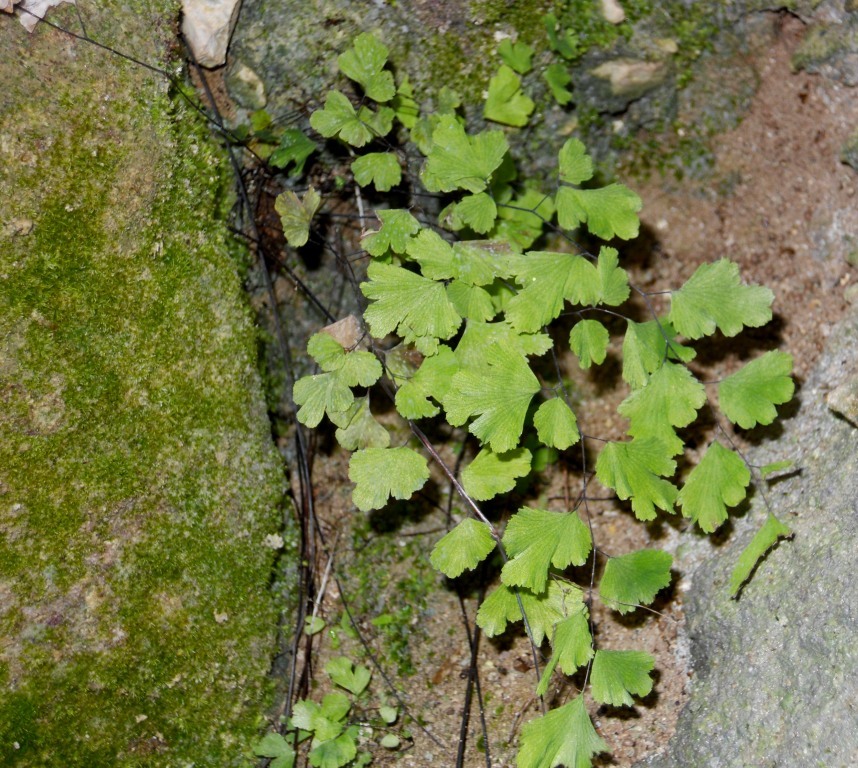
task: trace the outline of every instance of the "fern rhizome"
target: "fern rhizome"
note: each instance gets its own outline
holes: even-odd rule
[[[555,675],[576,676],[580,693],[521,727],[518,768],[586,767],[597,753],[610,750],[591,722],[585,700],[622,707],[651,692],[654,659],[642,650],[603,650],[595,643],[591,612],[594,599],[623,615],[649,603],[671,582],[672,555],[654,548],[607,556],[611,542],[594,542],[587,486],[594,477],[645,522],[678,510],[708,534],[718,528],[754,484],[784,464],[753,468],[736,449],[729,424],[746,429],[775,420],[777,406],[792,398],[791,356],[769,350],[718,382],[702,382],[691,368],[696,342],[719,333],[729,338],[771,320],[772,291],[742,282],[737,265],[725,258],[699,267],[684,285],[650,294],[632,285],[615,248],[604,244],[590,252],[574,244],[589,234],[588,242],[628,240],[638,236],[640,198],[623,184],[595,185],[593,163],[580,140],[570,139],[558,147],[557,172],[550,190],[518,177],[507,138],[535,109],[519,78],[530,66],[530,56],[507,54],[488,88],[483,118],[506,127],[469,134],[452,90],[435,95],[433,112],[422,115],[407,79],[397,83],[387,64],[388,50],[374,35],[361,34],[338,60],[339,70],[353,82],[351,94],[332,90],[309,121],[316,133],[347,150],[351,187],[359,205],[407,182],[446,204],[435,222],[402,207],[374,206],[377,228],[363,233],[361,244],[368,265],[359,289],[365,299],[363,317],[318,331],[307,346],[319,372],[296,381],[293,394],[299,422],[312,429],[328,418],[342,447],[352,452],[349,469],[355,507],[364,512],[384,507],[392,499],[407,500],[427,483],[433,461],[458,495],[458,523],[434,545],[430,562],[452,580],[491,557],[499,559],[499,581],[478,609],[477,623],[488,636],[496,636],[518,621],[545,662],[534,692],[542,698]],[[609,441],[581,432],[587,416],[577,412],[558,361],[564,354],[585,370],[604,363],[611,349],[621,355],[621,375],[629,391],[617,410],[628,423],[625,440]],[[498,500],[535,472],[535,462],[573,451],[581,482],[577,501],[562,511],[525,506],[500,516]],[[302,194],[286,191],[276,201],[287,241],[296,248],[305,244],[323,200],[311,185]],[[477,451],[459,472],[443,461],[420,424],[438,419],[469,432]],[[771,513],[731,575],[734,595],[763,553],[790,530]],[[294,162],[298,173],[317,145],[298,130],[284,132],[274,157],[282,167]],[[695,465],[687,454],[683,434],[704,415],[714,428]],[[379,398],[392,398],[403,427],[383,426],[372,413]],[[577,584],[569,575],[571,567],[589,577]],[[491,500],[493,513],[486,515],[480,505]]]

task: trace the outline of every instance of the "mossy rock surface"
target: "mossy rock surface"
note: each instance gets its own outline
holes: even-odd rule
[[[169,89],[166,78],[42,24],[29,36],[12,17],[0,17],[0,199],[0,622],[0,764],[7,766],[227,766],[248,764],[249,747],[272,697],[267,677],[275,642],[277,615],[268,586],[274,558],[264,539],[282,526],[283,476],[270,438],[256,365],[256,338],[241,289],[241,251],[229,237],[225,221],[230,168],[199,115]],[[110,2],[80,6],[90,35],[156,66],[177,69],[171,53],[177,3]],[[80,30],[75,10],[69,5],[51,12],[50,20]]]

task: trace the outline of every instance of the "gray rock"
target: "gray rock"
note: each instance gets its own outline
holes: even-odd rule
[[[785,423],[785,432],[766,452],[772,456],[795,458],[799,472],[770,486],[768,493],[775,513],[794,530],[794,540],[780,542],[759,566],[737,601],[729,599],[727,584],[735,560],[767,513],[758,497],[746,522],[738,521],[735,540],[693,572],[687,615],[693,667],[692,695],[665,753],[642,763],[640,768],[810,768],[854,768],[858,763],[858,737],[855,708],[858,697],[858,608],[854,597],[855,543],[858,532],[858,429],[830,409],[832,394],[844,387],[853,392],[858,355],[858,310],[854,312],[833,331],[823,359],[801,391],[800,415]]]

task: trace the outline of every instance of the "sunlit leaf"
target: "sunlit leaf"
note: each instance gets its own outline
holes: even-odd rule
[[[498,47],[498,53],[506,65],[507,65],[519,74],[527,74],[530,70],[532,66],[531,61],[534,51],[532,47],[521,41],[513,43],[511,39],[505,38],[500,43]]]
[[[438,413],[439,407],[429,400],[431,398],[440,403],[450,386],[452,378],[459,369],[459,361],[447,345],[440,345],[437,354],[425,358],[417,371],[409,377],[398,389],[395,398],[396,409],[403,418],[412,419],[431,417]]]
[[[773,515],[769,514],[764,524],[741,553],[734,569],[731,574],[730,585],[731,596],[735,596],[743,584],[750,576],[758,562],[775,543],[780,538],[790,536],[792,532],[790,528],[784,524]]]
[[[484,117],[488,120],[511,126],[521,127],[527,124],[530,115],[534,109],[534,103],[521,89],[521,80],[509,66],[502,65],[495,76],[491,78],[484,110]]]
[[[583,143],[577,139],[569,139],[564,144],[559,153],[559,173],[561,181],[577,185],[592,178],[594,171],[592,160],[587,153]]]
[[[745,429],[749,429],[759,424],[768,425],[777,417],[776,405],[788,402],[792,397],[794,390],[794,383],[791,377],[793,359],[791,355],[780,351],[770,351],[748,363],[740,370],[722,380],[718,385],[719,403],[724,415],[732,422]]]
[[[540,440],[544,445],[563,450],[578,442],[580,436],[575,415],[562,397],[555,397],[541,404],[534,415],[534,423]]]
[[[330,659],[325,666],[325,671],[333,682],[356,696],[363,692],[369,684],[371,673],[369,669],[360,665],[355,665],[349,658],[341,656]]]
[[[567,68],[561,63],[555,62],[547,67],[543,73],[543,77],[548,85],[555,100],[559,105],[564,106],[568,104],[573,98],[573,93],[567,87],[572,81],[572,77]]]
[[[717,529],[727,518],[727,506],[736,506],[746,497],[746,490],[751,478],[750,471],[739,455],[723,446],[718,442],[713,442],[700,462],[693,468],[678,495],[677,502],[682,508],[683,516],[691,518],[705,533],[710,533]]]
[[[413,493],[422,488],[429,476],[428,466],[425,458],[407,447],[371,448],[358,451],[352,454],[349,465],[349,477],[356,485],[353,494],[353,501],[360,510],[366,512],[384,507],[390,497],[403,500],[410,498]]]
[[[338,136],[354,147],[362,147],[373,139],[373,132],[369,126],[359,118],[357,113],[351,103],[345,95],[338,91],[332,90],[327,93],[324,109],[313,112],[310,118],[310,123],[314,130],[326,138]]]
[[[291,163],[295,165],[290,176],[300,176],[303,172],[306,161],[313,152],[319,147],[301,131],[297,129],[285,129],[280,137],[279,145],[268,158],[268,163],[277,168],[286,169]]]
[[[610,751],[608,745],[596,732],[584,705],[584,697],[579,695],[572,701],[524,724],[521,733],[521,743],[516,762],[517,768],[590,768],[592,757],[598,753]]]
[[[382,222],[381,228],[377,231],[370,231],[362,238],[362,247],[373,256],[379,257],[391,250],[395,253],[403,254],[418,232],[422,235],[420,224],[409,211],[402,209],[381,209],[376,211],[376,215]]]
[[[615,237],[627,240],[637,237],[639,229],[639,219],[637,213],[642,208],[642,202],[636,194],[624,185],[615,183],[604,187],[593,189],[579,189],[563,185],[557,192],[556,203],[559,225],[565,229],[574,230],[581,224],[586,224],[591,234],[607,241]]]
[[[613,706],[632,706],[634,702],[632,695],[643,697],[649,694],[652,689],[652,679],[650,675],[655,665],[655,660],[649,653],[638,651],[622,651],[598,650],[595,655],[591,673],[591,680],[593,696],[596,701]]]
[[[384,69],[388,56],[388,48],[371,33],[361,33],[354,40],[352,47],[338,57],[337,61],[341,72],[351,79],[359,83],[368,97],[378,102],[386,102],[393,98],[396,92],[392,74]]]
[[[401,181],[401,168],[396,155],[391,152],[367,153],[355,159],[351,168],[357,183],[362,186],[367,186],[372,182],[378,191],[387,192]]]
[[[526,476],[531,470],[531,452],[525,448],[521,447],[502,453],[496,453],[486,446],[462,472],[462,483],[467,493],[476,500],[481,501],[488,500],[513,489],[518,478]]]
[[[650,604],[659,591],[670,584],[672,559],[670,554],[661,550],[645,549],[608,559],[599,587],[601,599],[609,607],[623,614],[633,611],[640,605]]]
[[[463,127],[453,115],[442,115],[433,133],[433,142],[422,177],[427,189],[432,192],[442,191],[446,192],[462,189],[475,193],[485,190],[492,175],[500,166],[508,149],[507,141],[501,131],[488,131],[472,136],[467,135]]]
[[[277,196],[275,203],[275,209],[280,216],[284,235],[288,243],[293,247],[300,247],[306,244],[309,238],[310,224],[321,203],[321,198],[313,187],[309,187],[301,201],[293,191],[286,191]]]
[[[472,570],[495,549],[496,543],[487,524],[468,517],[460,523],[437,542],[430,556],[430,561],[434,567],[449,578],[456,578],[466,570]]]
[[[570,333],[569,342],[571,348],[578,358],[580,367],[587,370],[592,363],[601,364],[606,358],[610,338],[607,329],[598,321],[591,319],[584,319],[575,324]]]

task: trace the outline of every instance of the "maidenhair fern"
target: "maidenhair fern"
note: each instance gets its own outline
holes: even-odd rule
[[[396,86],[383,43],[363,33],[337,63],[364,95],[357,106],[344,92],[332,91],[309,122],[317,132],[348,147],[354,184],[385,192],[401,183],[407,154],[385,149],[396,124],[399,137],[408,135],[425,156],[419,178],[426,191],[447,197],[438,228],[420,221],[408,209],[377,209],[378,226],[361,240],[370,262],[360,289],[368,303],[362,319],[368,334],[360,347],[346,347],[323,330],[312,337],[307,349],[321,372],[298,380],[293,391],[300,422],[314,428],[325,416],[338,427],[337,438],[352,453],[349,468],[355,506],[364,512],[382,507],[391,499],[409,499],[431,476],[423,442],[392,444],[388,428],[373,418],[371,392],[392,394],[397,413],[421,436],[417,422],[435,418],[468,430],[480,448],[458,477],[444,465],[470,513],[435,545],[430,562],[444,575],[454,579],[499,551],[503,562],[499,583],[478,609],[477,622],[490,637],[521,620],[536,648],[547,640],[551,654],[536,691],[544,695],[554,674],[572,675],[584,667],[585,686],[595,702],[622,707],[651,691],[654,658],[637,650],[601,650],[594,639],[589,610],[594,596],[620,614],[650,603],[671,580],[671,555],[651,548],[607,558],[599,583],[574,584],[563,574],[569,567],[590,564],[597,555],[583,506],[560,511],[522,506],[500,529],[483,514],[478,503],[502,496],[535,471],[536,452],[599,449],[594,476],[645,521],[679,510],[707,533],[716,530],[747,494],[753,474],[722,427],[693,468],[678,474],[679,458],[689,462],[682,432],[707,410],[742,428],[771,423],[793,392],[790,355],[769,351],[715,385],[702,382],[688,364],[697,354],[691,343],[719,332],[727,337],[770,321],[773,295],[767,288],[742,283],[737,265],[725,258],[699,267],[687,282],[670,290],[670,311],[658,316],[648,295],[633,286],[615,248],[603,244],[596,255],[567,247],[574,241],[556,236],[557,249],[532,250],[545,231],[587,231],[595,238],[628,240],[638,234],[641,199],[623,184],[594,185],[594,165],[580,141],[572,138],[559,147],[555,186],[547,190],[517,178],[504,130],[467,131],[452,91],[438,94],[436,113],[421,115],[407,80]],[[605,442],[583,436],[562,381],[548,381],[533,362],[551,350],[562,353],[566,340],[547,331],[562,314],[571,325],[567,345],[582,370],[602,366],[611,346],[622,348],[622,377],[630,391],[617,410],[628,421],[627,440]],[[583,689],[575,699],[522,726],[518,767],[589,766],[592,756],[609,749],[590,722]],[[525,125],[534,108],[518,75],[531,69],[531,49],[505,40],[500,52],[505,62],[489,85],[484,118],[508,126]],[[287,238],[294,247],[305,244],[321,199],[312,187],[301,198],[288,191],[276,201]],[[760,557],[788,528],[771,515],[740,561],[730,586],[735,594]],[[555,49],[564,57],[575,55],[575,37],[552,21],[547,28]],[[642,296],[649,315],[642,323],[622,310],[633,295]],[[560,99],[569,82],[554,68],[543,73]],[[292,140],[299,165],[309,143]],[[617,333],[617,318],[625,318],[624,332]]]

